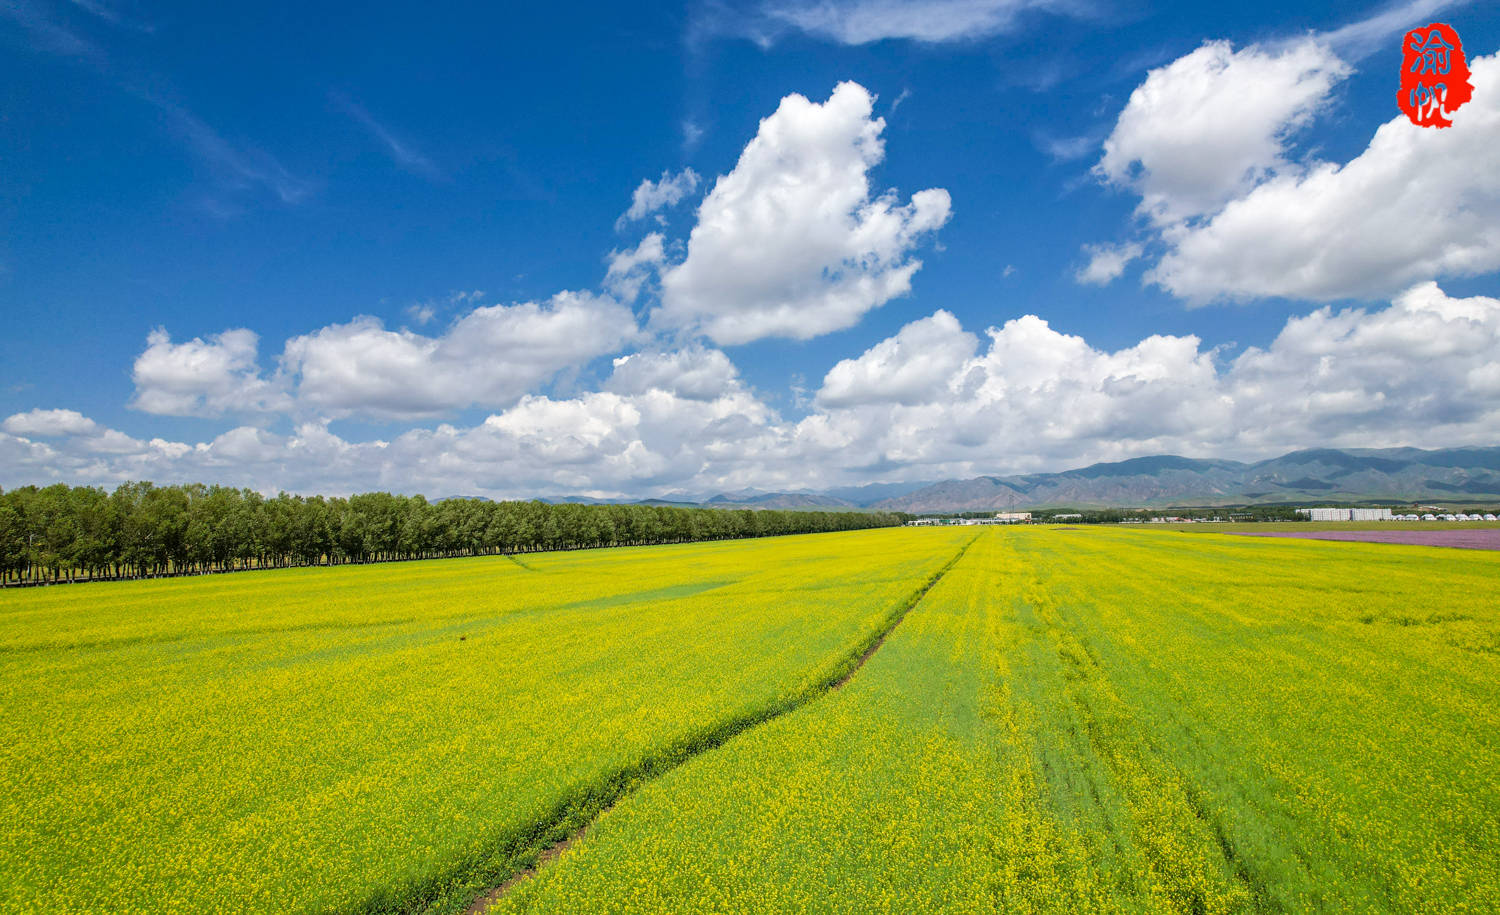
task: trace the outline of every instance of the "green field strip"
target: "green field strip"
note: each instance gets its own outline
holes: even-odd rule
[[[840,676],[850,656],[971,534],[897,530],[531,556],[537,575],[499,557],[178,579],[74,589],[31,589],[0,594],[0,644],[31,649],[0,654],[0,912],[67,910],[142,912],[251,912],[457,909],[493,882],[458,888],[453,879],[514,870],[499,857],[536,842],[535,828],[593,804],[592,786],[612,785],[646,761],[678,754],[713,728]]]
[[[488,866],[455,877],[433,898],[421,898],[394,910],[401,912],[452,912],[454,899],[466,900],[468,911],[484,911],[532,872],[541,860],[554,858],[565,847],[578,840],[600,816],[633,791],[758,726],[795,711],[847,683],[926,594],[958,563],[974,541],[970,539],[939,569],[891,611],[881,628],[853,647],[820,681],[814,682],[795,695],[785,696],[765,706],[716,724],[587,788],[562,806],[552,820],[532,826],[518,842],[493,856],[503,867]],[[487,892],[473,893],[476,886],[489,888]],[[371,911],[390,911],[383,907]]]
[[[984,529],[900,530],[527,556],[528,570],[499,556],[0,592],[0,912],[455,912],[591,822],[581,839],[498,901],[498,912],[1344,912],[1500,911],[1500,555],[1434,548],[1210,536],[1151,529]]]
[[[999,530],[988,532],[891,635],[849,687],[756,729],[648,784],[604,815],[582,840],[497,904],[495,912],[1304,912],[1488,912],[1500,908],[1500,713],[1500,656],[1489,648],[1500,629],[1500,557],[1425,550],[1406,556],[1362,545],[1183,537],[1170,532]],[[1407,626],[1361,622],[1393,615],[1430,622]],[[1462,613],[1444,597],[1466,595]]]

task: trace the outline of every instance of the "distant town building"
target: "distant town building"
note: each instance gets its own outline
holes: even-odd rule
[[[1395,520],[1391,510],[1387,508],[1305,508],[1297,510],[1298,514],[1303,515],[1313,521],[1380,521]]]
[[[999,512],[994,516],[994,520],[1001,523],[1026,523],[1032,521],[1032,514],[1029,512]]]

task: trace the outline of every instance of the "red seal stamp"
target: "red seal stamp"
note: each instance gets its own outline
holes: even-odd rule
[[[1471,99],[1473,88],[1469,80],[1470,74],[1459,37],[1451,27],[1442,23],[1432,23],[1424,27],[1407,32],[1402,41],[1403,56],[1398,94],[1398,106],[1416,126],[1445,128],[1453,125],[1447,116]]]

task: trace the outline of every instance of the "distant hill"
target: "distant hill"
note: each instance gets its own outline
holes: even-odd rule
[[[1446,500],[1500,499],[1500,447],[1427,450],[1416,449],[1322,449],[1298,451],[1257,463],[1164,456],[1145,457],[1060,472],[944,481],[874,503],[870,507],[913,512],[1021,509],[1063,505],[1083,508],[1140,506],[1238,504],[1299,501]]]
[[[1500,447],[1429,450],[1414,449],[1309,449],[1254,463],[1163,455],[1151,456],[1057,472],[929,482],[879,483],[814,491],[769,491],[749,489],[710,495],[672,491],[663,498],[637,500],[569,496],[543,497],[542,501],[592,504],[621,503],[733,509],[832,510],[860,509],[935,512],[1025,509],[1065,506],[1084,508],[1378,501],[1500,501]]]
[[[701,504],[706,507],[780,509],[823,508],[847,508],[856,507],[855,503],[825,494],[800,492],[762,492],[751,494],[721,494],[713,496]]]

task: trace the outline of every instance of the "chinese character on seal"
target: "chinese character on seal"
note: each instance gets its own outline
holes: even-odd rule
[[[1470,74],[1459,37],[1450,26],[1439,22],[1406,32],[1402,44],[1403,55],[1398,94],[1398,106],[1416,126],[1443,128],[1453,126],[1448,116],[1471,99],[1473,88],[1469,81]]]

